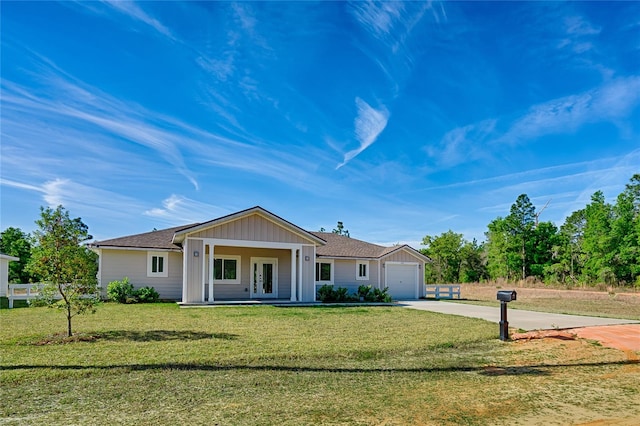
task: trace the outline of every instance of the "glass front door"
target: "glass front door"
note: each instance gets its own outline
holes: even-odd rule
[[[252,280],[251,297],[260,298],[277,298],[277,259],[265,258],[259,258],[257,259],[252,259]]]

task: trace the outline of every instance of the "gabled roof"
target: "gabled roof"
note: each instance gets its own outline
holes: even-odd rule
[[[141,249],[153,249],[160,250],[181,251],[181,246],[172,242],[175,233],[180,231],[186,228],[190,228],[199,224],[190,224],[171,228],[117,238],[101,241],[96,241],[88,245],[92,248],[118,248]]]
[[[324,246],[315,248],[317,255],[321,257],[333,258],[380,259],[401,250],[408,250],[415,256],[430,263],[431,259],[421,253],[408,245],[402,245],[387,247],[374,244],[333,233],[319,232],[311,232],[328,243]]]
[[[88,246],[94,248],[163,250],[170,251],[182,251],[181,244],[186,236],[191,233],[230,222],[252,214],[258,214],[315,243],[317,256],[328,258],[361,259],[380,259],[402,250],[407,250],[413,255],[425,261],[432,261],[426,256],[407,245],[386,247],[333,233],[321,232],[310,232],[303,229],[258,206],[206,222],[186,225],[160,230],[101,241],[96,241]]]
[[[217,226],[240,219],[247,216],[257,214],[269,220],[310,241],[318,245],[324,245],[325,241],[315,235],[276,215],[259,206],[256,206],[251,208],[225,216],[205,222],[186,227],[174,234],[173,243],[181,243],[188,234],[209,228]]]

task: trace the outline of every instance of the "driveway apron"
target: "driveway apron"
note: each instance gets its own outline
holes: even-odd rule
[[[584,327],[626,324],[638,324],[640,321],[621,319],[559,314],[529,311],[516,309],[508,309],[507,320],[511,328],[526,330],[567,329]],[[402,301],[398,303],[408,308],[468,317],[478,318],[497,323],[500,321],[500,308],[448,302],[425,300]],[[509,307],[518,302],[511,302]]]

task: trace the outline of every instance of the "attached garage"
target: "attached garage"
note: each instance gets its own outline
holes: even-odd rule
[[[419,296],[418,286],[419,282],[419,268],[417,263],[400,263],[386,262],[385,269],[386,278],[385,280],[386,284],[389,289],[389,293],[394,300],[407,299],[417,299]]]

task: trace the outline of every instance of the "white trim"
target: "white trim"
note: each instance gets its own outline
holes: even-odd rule
[[[182,296],[182,302],[187,304],[188,300],[186,300],[188,292],[188,265],[187,267],[188,262],[184,254],[189,252],[189,247],[190,245],[188,240],[184,240],[183,250],[184,250],[182,258],[183,268],[182,277],[183,281]]]
[[[11,261],[19,261],[20,259],[21,258],[5,254],[0,253],[0,259]]]
[[[168,248],[156,248],[134,247],[130,247],[108,246],[103,246],[97,245],[99,246],[86,246],[92,250],[116,250],[139,251],[144,251],[167,252],[175,252],[180,253],[184,251],[179,248],[172,249]]]
[[[213,269],[215,254],[214,256],[214,252],[215,246],[211,244],[208,244],[209,248],[209,254],[207,260],[207,264],[209,267],[208,282],[209,280],[209,293],[208,302],[211,303],[215,301],[214,294],[214,267]],[[204,250],[206,254],[206,248],[207,244],[204,244]],[[204,266],[204,264],[202,269],[206,269]],[[204,284],[203,286],[203,293],[204,291]],[[203,296],[203,302],[204,300],[204,294]]]
[[[314,266],[313,273],[315,284],[322,285],[334,285],[335,264],[333,259],[316,259]],[[330,280],[328,281],[320,280],[316,280],[316,278],[321,278],[319,273],[317,277],[316,276],[317,265],[322,263],[331,264],[330,273]]]
[[[361,260],[357,261],[356,262],[356,280],[363,281],[369,281],[369,261]],[[365,266],[365,275],[363,276],[360,275],[360,268],[361,264]]]
[[[168,277],[168,252],[148,251],[147,254],[147,277],[160,277],[164,278]],[[152,272],[153,260],[154,256],[155,257],[163,259],[162,262],[162,270],[157,272]]]
[[[387,265],[410,266],[415,266],[415,283],[416,281],[414,292],[414,298],[417,299],[419,298],[419,287],[420,283],[419,274],[420,269],[419,267],[420,263],[416,262],[405,262],[393,261],[389,261],[384,263],[385,269],[385,287],[389,287],[388,278],[388,270]]]
[[[297,249],[291,249],[291,275],[290,290],[291,294],[290,297],[290,301],[296,301],[297,299],[296,291],[297,287],[296,260],[296,253]]]
[[[96,276],[98,282],[98,286],[101,290],[101,296],[103,296],[102,281],[102,261],[103,257],[102,256],[101,249],[97,249],[97,251],[93,251],[98,254],[98,270]]]
[[[221,260],[221,274],[222,278],[220,279],[213,278],[213,284],[241,284],[241,255],[218,255],[213,257],[213,263],[211,266],[215,266],[215,260]],[[236,279],[224,279],[224,266],[225,260],[236,260]]]
[[[278,258],[274,257],[251,257],[250,260],[250,298],[258,297],[267,298],[278,298]],[[272,276],[273,281],[272,283],[273,293],[270,295],[265,295],[258,292],[258,294],[254,293],[253,270],[255,263],[260,264],[268,263],[273,265]]]
[[[315,279],[315,264],[317,260],[317,251],[316,246],[313,246],[313,256],[311,261],[313,262],[312,272],[312,278],[311,282],[313,283],[312,287],[313,299],[312,299],[314,302],[317,301],[317,291]],[[305,299],[300,299],[303,300]]]
[[[297,296],[296,300],[298,301],[302,301],[302,291],[303,285],[302,287],[303,279],[303,252],[301,247],[298,251],[299,255],[298,256],[298,263],[297,268],[298,268],[296,284],[297,290]]]
[[[274,242],[266,241],[244,240],[224,239],[201,237],[188,237],[187,240],[200,240],[205,241],[206,244],[214,244],[220,246],[240,247],[249,248],[262,248],[285,249],[290,249],[299,248],[303,246],[313,246],[310,244],[290,243]]]

